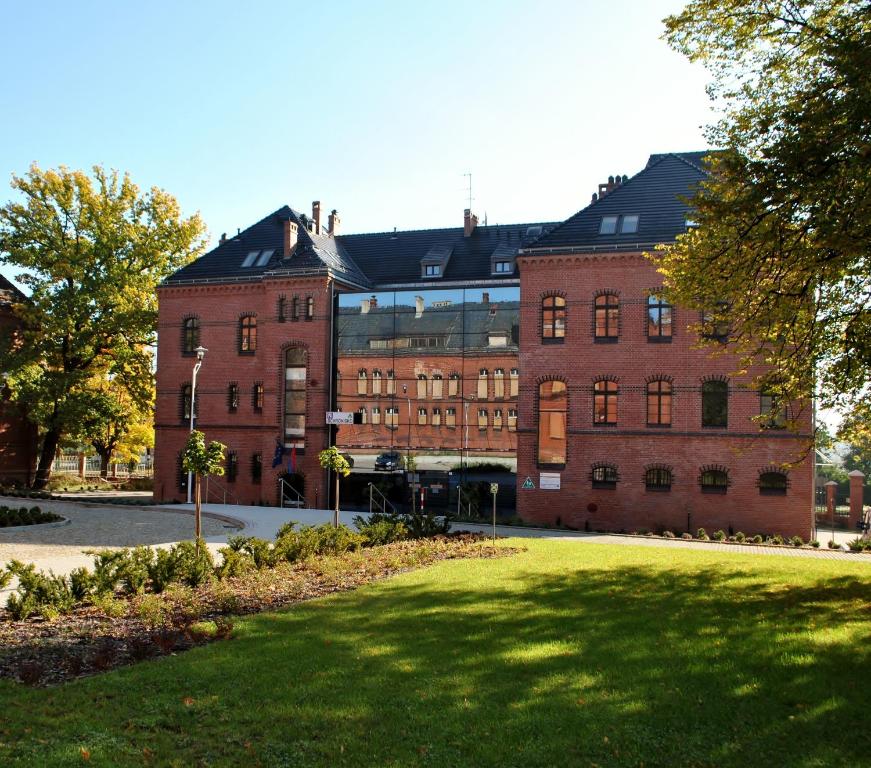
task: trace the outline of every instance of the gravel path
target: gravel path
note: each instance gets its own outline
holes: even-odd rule
[[[0,527],[0,565],[13,558],[34,563],[40,568],[62,573],[76,567],[91,564],[91,558],[83,552],[88,549],[117,548],[139,545],[160,545],[193,538],[194,522],[192,509],[143,508],[10,498],[0,497],[0,503],[9,506],[38,506],[43,510],[53,512],[69,519],[70,524],[57,527],[47,526],[34,526],[27,530],[5,531]],[[204,538],[220,537],[236,532],[225,521],[203,515],[202,526]]]

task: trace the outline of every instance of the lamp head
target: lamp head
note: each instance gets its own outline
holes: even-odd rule
[[[195,350],[196,355],[198,360],[201,361],[203,360],[205,354],[208,350],[202,346],[198,346]]]

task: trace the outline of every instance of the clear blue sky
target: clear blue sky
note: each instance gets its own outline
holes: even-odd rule
[[[340,212],[345,232],[462,225],[467,171],[473,173],[473,209],[492,223],[563,219],[587,204],[597,184],[610,174],[638,172],[651,152],[704,148],[701,126],[711,121],[703,70],[685,61],[661,40],[663,16],[681,9],[680,0],[492,2],[155,2],[151,3],[83,2],[5,3],[0,34],[0,202],[9,199],[8,179],[35,161],[44,167],[86,168],[98,163],[129,172],[140,187],[159,185],[177,196],[186,212],[201,211],[212,238],[248,225],[285,203],[306,212],[315,198]]]

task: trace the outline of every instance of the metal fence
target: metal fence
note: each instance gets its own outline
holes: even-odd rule
[[[132,470],[128,464],[109,464],[109,476],[125,478],[132,476],[144,476],[149,477],[153,476],[153,456],[146,456],[141,458],[138,464]],[[78,476],[80,472],[80,456],[75,454],[65,454],[55,458],[52,467],[52,472],[56,473],[74,475]],[[84,458],[84,476],[89,477],[98,477],[100,473],[100,456],[90,456]]]

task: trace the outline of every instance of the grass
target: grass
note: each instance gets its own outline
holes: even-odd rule
[[[236,638],[53,689],[30,689],[0,682],[0,765],[100,765],[431,766],[871,766],[869,663],[871,656],[871,570],[868,563],[525,540],[528,552],[506,559],[452,561],[277,613],[251,616],[237,622]]]

